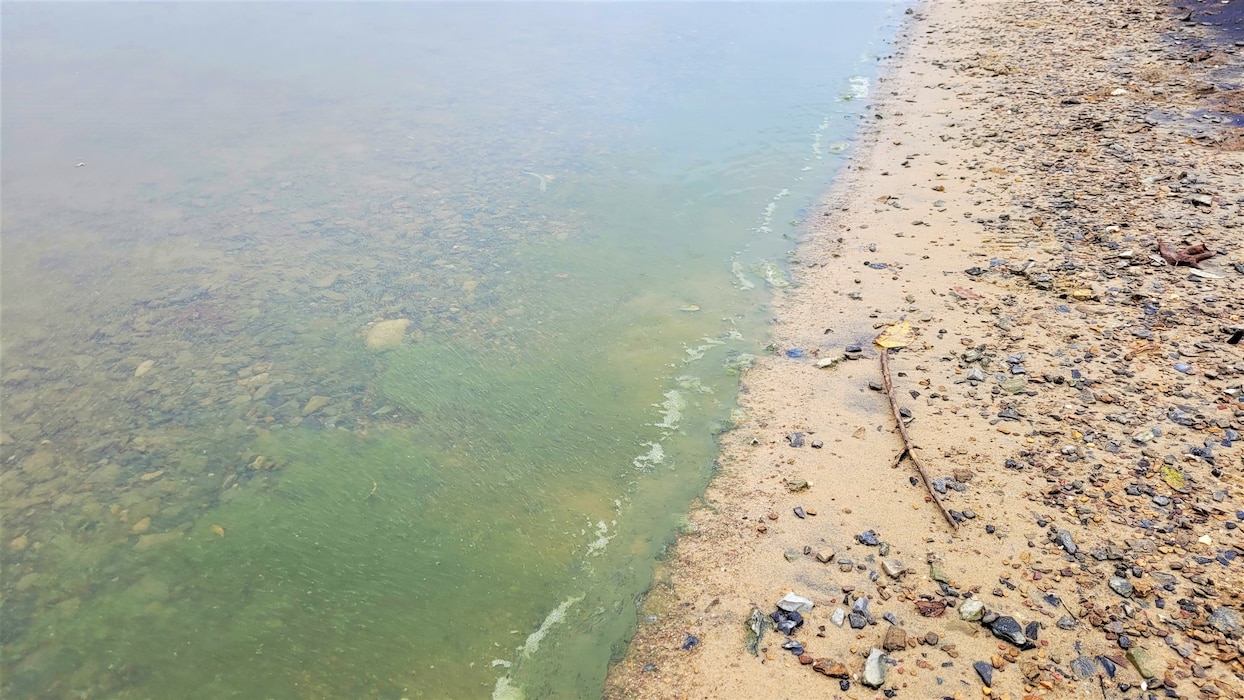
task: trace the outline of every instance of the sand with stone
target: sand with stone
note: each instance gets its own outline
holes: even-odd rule
[[[1204,3],[1183,11],[1164,2],[967,2],[935,0],[912,7],[875,89],[860,144],[797,251],[796,286],[776,299],[775,352],[745,376],[742,401],[747,418],[723,440],[721,468],[639,608],[639,627],[624,657],[613,665],[605,693],[608,698],[998,697],[1011,698],[1241,697],[1244,692],[1244,537],[1244,468],[1238,434],[1244,427],[1244,343],[1238,343],[1244,292],[1244,137],[1239,126],[1241,55],[1210,26],[1220,6]],[[883,386],[877,334],[903,320],[911,323],[916,337],[889,357],[895,399],[910,416],[907,430],[934,485],[923,482],[907,458]],[[792,636],[806,651],[802,659],[783,647],[788,637],[768,628],[751,654],[746,623],[755,608],[767,617],[790,591],[816,604]],[[884,650],[885,681],[876,689],[861,685],[866,656]],[[859,629],[833,621],[863,598],[872,621]],[[1026,634],[1018,643],[995,636],[1011,619]],[[986,622],[961,619],[982,606]]]

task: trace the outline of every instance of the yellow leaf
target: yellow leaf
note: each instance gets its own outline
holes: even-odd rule
[[[904,321],[890,326],[880,335],[875,340],[876,344],[883,348],[892,348],[905,347],[911,344],[915,338],[914,331],[909,321]]]
[[[221,538],[225,537],[225,531],[223,527],[214,523],[211,527],[211,531],[219,537]]]
[[[1161,474],[1168,485],[1172,488],[1177,490],[1181,490],[1186,487],[1187,482],[1185,476],[1176,468],[1170,465],[1163,465],[1161,468]]]

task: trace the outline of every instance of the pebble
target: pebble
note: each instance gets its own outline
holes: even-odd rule
[[[1126,598],[1132,597],[1134,590],[1134,586],[1128,579],[1117,576],[1109,578],[1108,585],[1117,594]]]
[[[998,638],[1022,648],[1028,647],[1030,643],[1019,623],[1012,616],[999,616],[986,624],[987,628]]]
[[[959,606],[958,610],[960,618],[965,621],[974,622],[981,620],[984,612],[984,603],[976,599],[972,599],[966,601]]]
[[[879,688],[884,684],[887,670],[887,665],[882,650],[872,647],[865,664],[862,676],[860,680],[864,685],[873,688]]]
[[[813,601],[805,597],[799,595],[789,591],[776,605],[779,609],[785,612],[804,613],[810,612],[814,606]]]
[[[887,559],[882,562],[882,568],[886,575],[894,579],[900,579],[907,570],[904,564],[900,561],[893,559]]]
[[[983,661],[977,661],[973,663],[973,667],[983,683],[987,687],[992,687],[993,674],[994,668],[991,663]]]
[[[880,540],[876,532],[872,530],[867,530],[856,536],[856,540],[861,544],[868,546],[880,546]]]

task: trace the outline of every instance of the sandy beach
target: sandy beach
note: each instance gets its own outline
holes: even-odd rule
[[[851,160],[808,229],[792,265],[798,284],[774,301],[773,350],[744,378],[741,425],[724,437],[718,473],[640,606],[638,632],[609,675],[608,698],[996,697],[1243,697],[1244,689],[1244,469],[1238,432],[1244,429],[1244,343],[1239,342],[1244,286],[1244,133],[1241,128],[1240,55],[1230,42],[1216,42],[1201,4],[1191,15],[1154,0],[1067,3],[935,0],[915,6],[898,33]],[[907,457],[885,389],[877,335],[905,321],[912,329],[887,358],[893,393],[928,483]],[[778,631],[777,603],[789,593],[802,621],[788,635]]]

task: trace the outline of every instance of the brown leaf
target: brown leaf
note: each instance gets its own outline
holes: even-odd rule
[[[941,615],[945,612],[947,606],[945,602],[934,600],[918,600],[915,604],[920,615],[926,617],[937,617]]]

